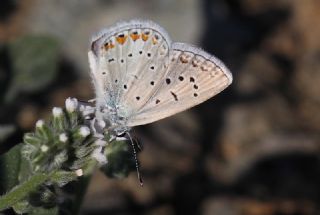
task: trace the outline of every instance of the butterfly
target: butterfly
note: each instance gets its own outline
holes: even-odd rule
[[[218,59],[203,50],[188,44],[172,42],[167,32],[160,25],[148,20],[133,20],[126,22],[120,22],[96,34],[91,40],[88,55],[92,79],[96,96],[96,118],[105,122],[118,134],[126,132],[132,127],[154,122],[185,110],[203,102],[216,95],[232,83],[232,75],[228,68]]]

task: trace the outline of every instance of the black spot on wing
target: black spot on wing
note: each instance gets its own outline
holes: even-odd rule
[[[177,96],[174,92],[170,91],[171,95],[173,96],[175,101],[178,101],[178,97]]]

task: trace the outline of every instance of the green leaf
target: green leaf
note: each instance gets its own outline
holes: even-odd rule
[[[57,73],[58,58],[58,54],[59,50],[57,41],[51,37],[45,36],[25,36],[9,44],[9,56],[11,60],[12,64],[13,74],[13,79],[10,87],[8,92],[6,96],[6,101],[9,102],[13,100],[19,92],[25,92],[32,93],[38,91],[42,89],[46,86],[53,81]]]
[[[14,205],[13,206],[14,211],[19,214],[27,213],[30,212],[31,208],[32,210],[32,207],[27,200],[22,200],[24,201],[21,201],[17,203]]]
[[[58,207],[48,208],[39,207],[35,207],[31,206],[29,202],[25,200],[20,202],[19,202],[13,206],[14,211],[19,214],[26,213],[29,215],[40,215],[38,214],[45,215],[57,215],[58,213]]]
[[[41,208],[42,207],[38,207],[34,208],[30,213],[27,214],[32,215],[55,215],[59,214],[59,211],[57,207],[49,209]]]
[[[52,173],[51,181],[55,183],[60,187],[61,187],[72,181],[76,180],[77,178],[77,174],[76,176],[75,172],[65,171],[60,170],[62,171],[58,171],[53,174]]]
[[[21,157],[20,154],[21,144],[19,144],[14,147],[6,153],[0,157],[0,184],[1,188],[0,190],[9,190],[18,184],[19,179],[18,178],[19,174]]]
[[[28,180],[21,184],[20,184],[12,189],[6,194],[0,197],[0,211],[6,209],[15,205],[19,202],[25,199],[31,192],[35,191],[38,186],[42,184],[47,180],[48,180],[51,175],[47,174],[40,173],[35,175],[34,175],[28,179]]]

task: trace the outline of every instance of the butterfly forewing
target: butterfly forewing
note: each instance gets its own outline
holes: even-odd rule
[[[232,77],[229,71],[218,59],[199,49],[190,46],[186,44],[177,43],[172,45],[172,49],[170,53],[168,70],[165,77],[161,80],[162,83],[154,94],[146,104],[134,115],[127,122],[128,126],[133,126],[150,123],[182,111],[201,103],[225,89],[232,81]]]
[[[160,81],[165,75],[166,70],[163,67],[168,60],[170,40],[166,33],[161,27],[154,23],[149,21],[140,21],[134,20],[130,22],[122,22],[111,28],[100,33],[96,38],[92,40],[91,49],[91,54],[89,51],[89,56],[91,67],[95,66],[95,68],[91,68],[92,74],[97,96],[97,103],[102,104],[104,103],[116,109],[119,116],[127,118],[138,111],[150,98],[161,83]]]
[[[163,68],[168,58],[168,44],[164,37],[157,31],[149,28],[142,29],[142,35],[145,37],[141,39],[143,42],[143,46],[139,46],[132,49],[132,54],[137,57],[134,59],[128,59],[129,64],[126,75],[122,80],[122,85],[118,102],[119,106],[119,113],[128,116],[136,113],[150,98],[152,96],[159,85],[161,80],[165,75],[166,70]]]

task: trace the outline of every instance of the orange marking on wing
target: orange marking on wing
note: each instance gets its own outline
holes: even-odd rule
[[[114,48],[116,46],[112,43],[110,43],[109,46],[110,49]]]
[[[130,33],[130,36],[132,39],[134,41],[138,40],[140,37],[140,35],[136,33],[132,33],[131,35]]]
[[[103,47],[107,52],[109,48],[109,43],[105,43]]]
[[[153,36],[152,41],[153,45],[156,45],[158,42],[156,38],[154,37]]]
[[[147,35],[143,33],[141,35],[143,41],[149,40],[148,39],[148,35]]]
[[[120,44],[122,45],[126,42],[127,36],[123,35],[124,36],[120,36],[116,37],[116,41]]]
[[[189,62],[187,57],[183,55],[180,56],[180,61],[183,63],[188,63]]]
[[[203,65],[200,67],[202,71],[208,71],[209,69],[209,67],[205,65]]]

